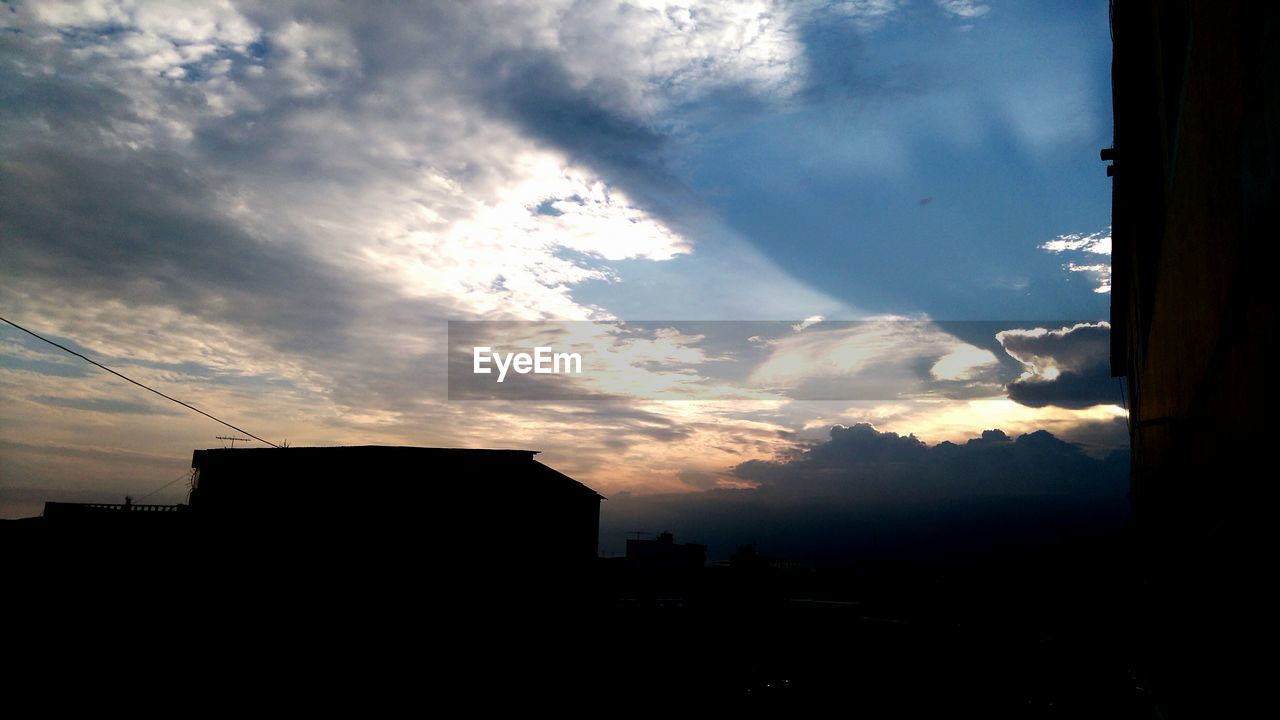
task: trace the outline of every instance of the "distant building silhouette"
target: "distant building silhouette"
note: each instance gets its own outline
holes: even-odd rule
[[[675,543],[673,533],[663,531],[653,540],[641,539],[627,539],[626,544],[626,559],[633,572],[642,576],[655,576],[685,574],[699,570],[706,564],[706,545],[692,543],[680,544]]]
[[[805,569],[804,564],[797,561],[774,557],[762,554],[755,543],[738,547],[727,563],[729,567],[741,570],[756,571],[760,570],[783,571],[796,571]]]

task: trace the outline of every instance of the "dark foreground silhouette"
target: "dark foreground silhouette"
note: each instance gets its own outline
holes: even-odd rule
[[[409,701],[426,710],[459,700],[476,707],[529,703],[531,707],[608,711],[658,704],[708,703],[725,708],[836,709],[845,714],[884,717],[981,713],[987,717],[1150,717],[1128,647],[1122,537],[1114,535],[955,558],[939,547],[936,562],[926,553],[873,568],[812,568],[744,546],[727,562],[704,565],[702,548],[665,537],[635,543],[626,559],[594,557],[599,495],[520,452],[374,448],[197,451],[194,464],[200,470],[189,506],[49,506],[44,517],[3,524],[9,572],[10,636],[30,661],[23,670],[44,678],[109,679],[147,675],[152,685],[183,688],[214,703],[249,697],[300,706],[353,700],[365,707]],[[996,544],[1005,550],[1019,546],[1013,535]]]

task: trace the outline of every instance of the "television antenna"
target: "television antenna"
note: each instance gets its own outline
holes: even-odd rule
[[[226,448],[228,447],[226,443],[230,441],[230,448],[234,450],[235,442],[239,441],[244,442],[252,442],[252,439],[232,436],[215,436],[215,438],[224,441],[223,447]]]

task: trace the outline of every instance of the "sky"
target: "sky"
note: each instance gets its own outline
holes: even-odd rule
[[[686,509],[709,497],[770,498],[783,474],[805,489],[805,456],[847,442],[850,429],[942,449],[914,478],[927,485],[970,439],[1008,445],[1007,457],[1046,452],[1087,476],[1127,444],[1119,387],[1106,371],[1111,189],[1097,150],[1111,145],[1107,2],[850,1],[342,3],[0,1],[0,315],[275,443],[520,447],[610,497],[603,513],[635,520],[642,497],[676,498]],[[6,326],[0,326],[0,518],[36,515],[45,500],[183,502],[192,449],[221,446],[228,430]],[[447,354],[450,322],[521,322],[529,333],[572,326],[608,372],[564,381],[589,394],[450,400]],[[980,477],[946,496],[1013,492]],[[855,472],[841,487],[860,498],[868,480]],[[779,321],[774,335],[746,332],[751,321]],[[1063,490],[1056,469],[1037,487]],[[1006,466],[1036,476],[1036,461]]]

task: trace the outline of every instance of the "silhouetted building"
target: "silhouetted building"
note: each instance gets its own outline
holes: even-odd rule
[[[193,513],[218,525],[244,529],[326,532],[352,543],[372,536],[396,539],[406,545],[396,551],[421,552],[421,560],[430,563],[444,550],[459,561],[473,564],[516,563],[524,566],[589,564],[597,555],[600,494],[534,459],[537,451],[368,446],[196,450],[191,463],[196,472],[189,504]]]
[[[51,552],[60,556],[60,562],[73,564],[97,558],[108,564],[142,564],[144,560],[178,563],[183,561],[181,555],[188,550],[192,521],[189,505],[137,504],[127,497],[124,503],[86,503],[46,502],[41,516],[23,521],[17,539],[19,548],[24,540],[30,543],[36,556]]]
[[[49,501],[45,503],[42,515],[46,518],[60,519],[66,518],[107,517],[128,518],[131,522],[141,518],[151,518],[160,514],[181,513],[189,510],[189,505],[177,504],[166,505],[156,504],[138,504],[133,502],[131,498],[127,497],[125,503],[73,503]]]
[[[151,563],[238,586],[260,582],[277,590],[351,580],[382,589],[425,585],[435,592],[457,592],[458,588],[509,588],[534,578],[577,581],[590,571],[596,558],[601,494],[534,459],[536,451],[360,446],[196,450],[192,457],[193,477],[189,505],[155,505],[47,502],[44,516],[5,526],[5,533],[33,562],[95,571]]]
[[[1223,668],[1223,637],[1250,633],[1260,618],[1256,574],[1271,561],[1261,554],[1272,505],[1264,482],[1276,380],[1272,360],[1276,331],[1273,247],[1280,234],[1276,216],[1280,195],[1280,12],[1274,4],[1181,0],[1115,0],[1112,7],[1114,114],[1113,197],[1112,369],[1126,380],[1132,451],[1132,498],[1144,594],[1141,605],[1146,624],[1145,665],[1169,709],[1189,715],[1189,698]],[[1233,677],[1234,687],[1252,684]]]
[[[687,574],[700,570],[706,563],[706,545],[690,543],[680,544],[674,542],[674,536],[669,532],[662,532],[654,539],[627,539],[626,544],[626,559],[633,572],[639,576],[669,576]]]

